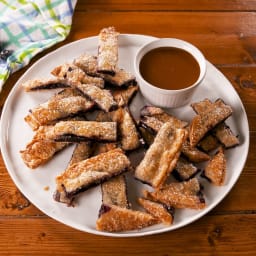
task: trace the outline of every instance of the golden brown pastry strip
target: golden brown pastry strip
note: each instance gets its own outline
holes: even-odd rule
[[[131,73],[123,69],[117,69],[114,75],[104,74],[102,76],[107,83],[111,85],[120,87],[127,86],[128,86],[135,83],[135,76]]]
[[[199,181],[195,178],[193,178],[188,181],[171,183],[165,186],[158,190],[156,190],[152,192],[145,191],[145,197],[151,200],[152,200],[163,203],[169,206],[172,206],[176,208],[182,208],[203,209],[205,206],[205,202],[201,189]]]
[[[170,207],[161,203],[155,202],[148,199],[143,198],[139,198],[138,201],[141,206],[149,213],[161,222],[167,225],[171,225],[173,223],[174,217],[174,208],[172,207]]]
[[[199,169],[194,165],[190,162],[185,159],[184,157],[180,157],[178,160],[176,165],[172,173],[175,178],[179,181],[185,181],[190,179],[196,175],[199,171]]]
[[[51,74],[61,79],[66,79],[71,82],[80,82],[82,81],[85,74],[82,69],[72,64],[66,63],[64,64],[63,64],[54,68],[51,72]]]
[[[98,51],[98,66],[97,71],[103,73],[114,75],[116,71],[118,64],[118,37],[119,33],[115,31],[115,27],[109,27],[101,30],[99,34]]]
[[[211,108],[206,112],[203,113],[203,115],[199,114],[194,117],[190,125],[189,136],[190,144],[192,147],[197,145],[200,140],[205,136],[207,132],[226,119],[232,114],[232,108],[224,103],[222,100],[219,100],[214,103],[213,103]]]
[[[191,162],[198,163],[206,161],[210,159],[209,155],[195,147],[192,147],[187,139],[183,144],[182,147],[181,152],[182,150],[183,155],[185,155]]]
[[[121,174],[130,169],[130,161],[122,151],[121,149],[114,149],[109,151],[79,162],[74,164],[70,166],[60,175],[56,179],[57,187],[61,186],[64,188],[67,197],[72,197],[78,193],[86,190],[93,186],[97,185],[111,178]]]
[[[117,108],[117,104],[113,98],[113,97],[109,90],[101,89],[98,87],[92,84],[86,84],[76,83],[75,86],[78,90],[88,98],[96,103],[98,107],[106,112],[112,111],[113,110]]]
[[[34,169],[50,160],[55,154],[70,144],[66,142],[58,142],[50,141],[42,139],[48,131],[52,129],[52,127],[50,126],[46,126],[40,128],[31,141],[27,144],[25,149],[20,151],[21,156],[25,164],[30,168]]]
[[[221,142],[221,144],[225,146],[225,148],[229,148],[237,146],[240,143],[238,137],[234,135],[233,131],[230,128],[225,122],[223,122],[216,126],[216,128],[214,128],[212,132],[217,139]]]
[[[133,98],[135,96],[139,89],[139,86],[137,85],[132,85],[126,88],[123,88],[112,90],[112,94],[114,98],[118,105],[118,107],[121,107],[128,106]]]
[[[130,208],[130,205],[128,201],[127,194],[127,189],[126,180],[124,175],[120,175],[118,176],[113,178],[101,184],[102,198],[102,203],[105,205],[114,205],[125,208]]]
[[[124,231],[137,230],[154,224],[159,223],[159,220],[154,217],[150,214],[144,212],[132,210],[117,206],[113,205],[102,205],[100,212],[99,217],[96,223],[96,229],[101,231],[114,232],[120,232]]]
[[[188,124],[187,122],[180,120],[177,118],[166,112],[162,109],[157,107],[151,106],[146,106],[142,108],[141,113],[140,125],[151,130],[153,133],[157,133],[161,127],[165,122],[169,122],[172,123],[172,127],[173,129],[178,128],[183,128],[187,126]]]
[[[107,122],[85,121],[61,121],[54,125],[52,129],[48,131],[45,135],[45,139],[59,141],[65,141],[76,142],[88,140],[105,141],[116,141],[117,137],[117,127],[115,122]]]
[[[216,149],[219,145],[219,142],[217,138],[210,133],[211,134],[206,135],[198,144],[198,147],[204,151],[207,152],[209,152]]]
[[[97,73],[98,62],[97,57],[97,56],[86,53],[85,53],[74,59],[73,63],[80,68],[87,74],[93,76],[98,76],[101,74]]]
[[[149,148],[146,153],[143,159],[137,167],[135,171],[135,177],[139,180],[152,186],[158,188],[162,186],[170,172],[171,172],[175,166],[180,154],[182,144],[187,137],[187,133],[185,129],[177,129],[173,130],[171,123],[167,122],[162,126],[157,135],[153,143]]]
[[[73,164],[74,164],[89,158],[91,155],[92,151],[91,142],[82,142],[77,144],[74,150],[71,158],[69,163],[69,167]],[[55,192],[53,196],[56,201],[67,204],[69,206],[73,205],[74,197],[67,197],[64,188],[59,183],[58,185]]]
[[[237,136],[235,136],[231,129],[224,123],[226,122],[223,122],[218,125],[212,130],[212,133],[218,140],[220,142],[227,148],[233,147],[238,145],[239,144],[239,140]],[[208,99],[203,99],[205,100],[199,102],[193,103],[191,105],[195,112],[200,115],[205,115],[203,114],[211,110],[212,108],[215,103],[213,103]],[[201,147],[206,147],[206,151],[209,146],[211,148],[207,151],[209,151],[216,148],[218,145],[211,137],[204,142],[200,143],[202,144]],[[215,101],[219,103],[220,100]],[[208,144],[211,142],[213,144]]]
[[[49,101],[42,104],[30,111],[31,113],[24,118],[25,120],[31,127],[34,130],[38,129],[39,126],[52,124],[55,121],[63,119],[67,117],[71,117],[80,112],[85,112],[89,110],[94,106],[94,102],[88,100],[81,96],[73,96],[65,98],[59,99],[57,96],[55,100],[51,98]]]
[[[100,88],[104,88],[104,81],[102,78],[98,77],[93,77],[86,74],[82,69],[75,65],[73,64],[68,63],[61,65],[54,68],[51,73],[55,76],[61,79],[65,79],[69,81],[71,83],[69,84],[77,83],[92,84]]]
[[[202,176],[206,178],[210,181],[215,185],[217,186],[221,186],[224,185],[225,178],[226,174],[226,161],[225,157],[224,150],[221,146],[218,151],[212,158],[206,166],[204,171],[202,174]]]
[[[22,86],[25,90],[26,92],[40,90],[52,89],[61,88],[69,88],[70,86],[70,85],[66,79],[55,78],[51,78],[49,79],[39,79],[29,80],[23,83]]]
[[[139,147],[141,143],[140,140],[140,136],[137,130],[136,125],[128,109],[126,108],[119,108],[116,110],[108,113],[100,112],[96,118],[97,121],[112,121],[117,123],[118,129],[118,136],[119,134],[118,142],[119,140],[121,145],[120,145],[123,150],[128,151],[133,150]]]

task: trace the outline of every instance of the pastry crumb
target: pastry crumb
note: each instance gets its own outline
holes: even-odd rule
[[[45,186],[44,189],[45,191],[49,191],[50,187],[49,189],[49,186]]]

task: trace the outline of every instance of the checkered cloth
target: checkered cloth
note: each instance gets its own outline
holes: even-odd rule
[[[27,65],[33,56],[59,42],[66,38],[70,31],[72,21],[72,17],[77,0],[0,0],[0,92],[5,81],[6,81],[10,74]]]

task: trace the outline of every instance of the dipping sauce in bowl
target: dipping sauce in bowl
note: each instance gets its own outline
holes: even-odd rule
[[[176,90],[183,89],[194,84],[197,80],[199,76],[200,72],[200,68],[198,63],[192,55],[186,51],[178,48],[170,47],[159,47],[148,52],[143,56],[140,62],[139,69],[142,76],[146,81],[153,85],[163,89],[169,89]]]
[[[180,107],[189,103],[196,89],[203,81],[206,71],[206,61],[200,50],[190,43],[183,40],[172,38],[163,38],[161,39],[157,39],[142,46],[135,55],[134,66],[135,74],[142,94],[148,102],[158,107],[173,108]]]

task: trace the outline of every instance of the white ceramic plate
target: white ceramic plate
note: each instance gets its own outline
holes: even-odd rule
[[[231,127],[235,134],[239,134],[241,144],[233,149],[226,150],[227,162],[227,174],[225,185],[221,187],[215,187],[205,180],[201,180],[205,188],[204,190],[207,206],[204,210],[177,210],[175,214],[175,220],[172,226],[156,225],[136,231],[117,233],[110,233],[100,232],[95,229],[95,225],[101,203],[101,194],[99,186],[82,193],[78,199],[78,205],[74,207],[67,207],[63,204],[54,201],[52,196],[55,189],[55,177],[65,169],[71,156],[73,148],[69,147],[57,155],[45,165],[34,170],[27,169],[20,156],[19,151],[25,148],[26,144],[31,140],[33,133],[23,119],[30,109],[45,101],[57,91],[45,92],[37,92],[25,93],[19,85],[29,79],[50,77],[50,72],[55,66],[71,61],[76,57],[85,52],[97,54],[97,37],[91,37],[68,44],[49,54],[35,63],[18,81],[11,92],[6,102],[2,113],[1,128],[1,150],[8,172],[19,189],[31,202],[47,215],[63,223],[79,230],[101,235],[123,237],[139,236],[160,233],[176,229],[186,225],[205,215],[225,197],[234,185],[243,169],[247,157],[249,144],[249,131],[246,113],[239,97],[227,79],[211,64],[207,62],[207,73],[204,82],[198,88],[192,101],[198,101],[207,98],[214,100],[221,98],[234,109],[234,114],[227,120],[227,124]],[[119,66],[133,72],[133,61],[136,51],[144,44],[156,38],[140,35],[125,35],[120,35],[119,44]],[[141,190],[145,186],[128,175],[128,188],[129,196],[134,208],[137,208],[136,199]],[[188,105],[171,112],[183,120],[190,120],[194,113]],[[137,117],[141,107],[146,104],[139,93],[133,101],[131,108],[132,113]],[[47,186],[50,190],[44,190]]]

